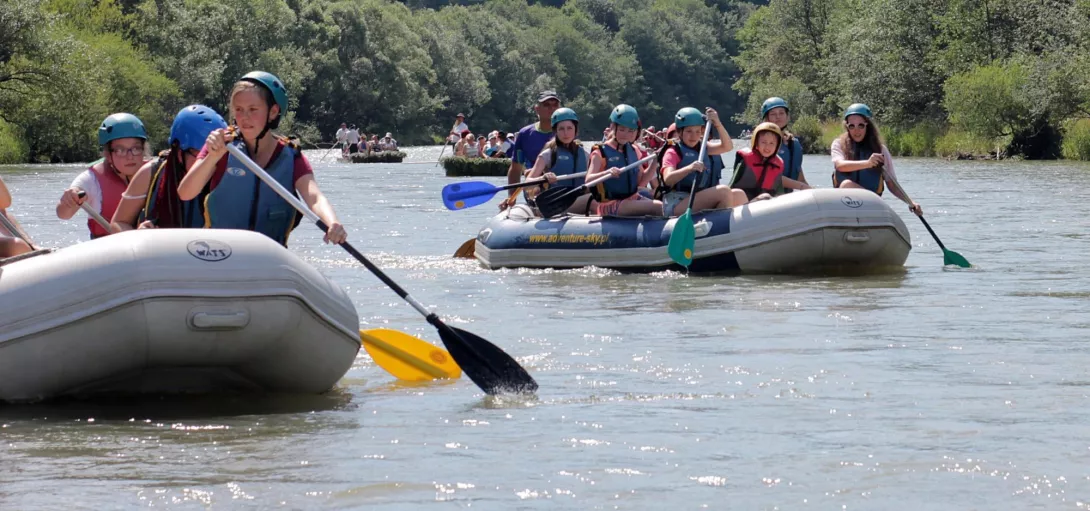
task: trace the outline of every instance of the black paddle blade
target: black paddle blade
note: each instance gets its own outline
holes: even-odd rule
[[[492,395],[500,393],[532,393],[538,389],[538,384],[518,362],[501,349],[483,338],[464,330],[447,326],[433,314],[428,319],[438,330],[443,343],[465,375],[486,393]]]
[[[534,201],[536,206],[541,213],[543,217],[548,218],[565,213],[586,190],[582,187],[575,188],[565,187],[552,187],[539,194]]]

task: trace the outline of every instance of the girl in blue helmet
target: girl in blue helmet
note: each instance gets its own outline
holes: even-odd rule
[[[177,194],[177,187],[189,168],[195,163],[206,138],[213,130],[226,128],[226,122],[215,110],[203,105],[191,105],[184,108],[176,115],[171,128],[168,149],[160,153],[159,157],[145,165],[133,176],[114,214],[111,222],[115,230],[123,231],[137,228],[198,228],[203,226],[204,218],[200,200],[181,201]]]
[[[658,167],[658,162],[631,169],[622,173],[620,169],[643,158],[645,154],[636,144],[641,127],[638,113],[634,107],[624,104],[614,108],[610,116],[609,136],[605,142],[592,148],[590,157],[589,170],[586,180],[591,181],[609,173],[613,177],[601,183],[591,190],[596,206],[597,215],[631,216],[660,215],[663,207],[662,202],[644,197],[639,192],[651,182]]]
[[[112,218],[132,177],[145,164],[147,134],[144,125],[136,116],[126,113],[117,113],[107,117],[99,127],[98,140],[104,158],[77,176],[70,186],[62,195],[56,207],[56,216],[65,220],[70,219],[80,208],[83,203],[89,201],[90,206],[105,218]],[[116,230],[107,230],[92,219],[88,219],[87,223],[92,239],[110,234]],[[87,192],[84,198],[79,197],[79,191]]]
[[[833,183],[836,188],[865,188],[879,195],[883,194],[886,178],[896,182],[892,159],[873,120],[873,116],[869,107],[865,104],[857,103],[849,106],[844,113],[845,132],[831,143],[831,158],[834,166]],[[910,210],[918,215],[922,215],[922,208],[918,203],[907,200],[896,186],[890,189],[897,197],[910,204]]]
[[[578,116],[571,108],[561,108],[554,111],[550,118],[552,129],[555,135],[553,139],[547,142],[535,162],[528,179],[544,176],[548,179],[550,186],[557,186],[571,188],[582,186],[585,182],[585,178],[580,178],[557,181],[556,176],[587,172],[589,157],[578,138]],[[590,204],[590,194],[585,194],[576,200],[568,210],[569,213],[587,214]]]
[[[678,131],[678,140],[670,139],[660,152],[658,159],[661,163],[659,174],[660,183],[657,192],[664,203],[663,216],[679,216],[688,208],[690,191],[695,183],[695,196],[692,203],[693,212],[709,209],[722,209],[748,203],[744,190],[733,190],[727,186],[719,184],[724,164],[719,155],[729,152],[734,147],[729,134],[721,122],[715,110],[708,107],[703,115],[695,108],[687,107],[679,110],[675,117],[675,126]],[[709,119],[718,132],[720,140],[716,141],[709,140],[705,158],[699,162],[699,156],[704,126]]]
[[[343,243],[347,236],[331,205],[319,188],[310,164],[296,145],[282,137],[275,136],[270,130],[277,128],[288,107],[288,96],[282,82],[272,74],[258,71],[249,73],[233,86],[230,95],[230,114],[237,129],[216,129],[209,134],[196,162],[179,184],[178,195],[181,200],[193,200],[205,192],[204,204],[205,228],[246,229],[262,233],[286,246],[288,238],[300,218],[294,208],[248,170],[244,164],[228,154],[225,144],[233,144],[244,152],[285,188],[296,192],[313,212],[329,227],[323,239],[329,243]]]

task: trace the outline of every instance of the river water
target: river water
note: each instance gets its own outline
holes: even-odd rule
[[[1090,499],[1090,349],[1082,345],[1090,334],[1090,205],[1084,200],[1090,165],[1064,162],[955,162],[933,159],[897,159],[898,176],[946,244],[976,265],[972,270],[944,269],[940,249],[901,203],[887,197],[911,229],[913,248],[903,273],[862,277],[691,277],[676,273],[624,275],[598,269],[489,271],[449,256],[495,212],[495,202],[458,213],[443,209],[438,191],[450,181],[434,163],[440,147],[408,149],[410,164],[378,165],[316,164],[317,177],[357,246],[421,301],[455,324],[493,341],[526,365],[542,387],[534,399],[486,398],[469,380],[423,385],[398,384],[362,351],[350,372],[329,395],[313,397],[236,397],[0,407],[0,509],[432,509],[1088,509]],[[341,249],[322,245],[317,230],[305,224],[292,236],[292,249],[350,291],[365,327],[394,327],[439,345],[434,329]],[[33,166],[0,168],[16,199],[14,214],[41,245],[60,247],[86,239],[83,214],[68,222],[56,219],[52,206],[79,166]],[[812,183],[828,187],[831,166],[826,156],[810,156],[804,168]]]

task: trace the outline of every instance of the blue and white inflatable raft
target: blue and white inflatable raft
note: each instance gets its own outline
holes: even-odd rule
[[[903,221],[882,198],[866,190],[818,189],[797,192],[731,209],[702,212],[693,215],[696,232],[694,257],[689,271],[704,273],[812,273],[826,271],[870,272],[902,268],[911,247],[909,233]],[[539,218],[528,206],[518,205],[492,218],[479,233],[475,245],[475,256],[486,268],[574,268],[592,266],[630,272],[649,272],[683,268],[672,261],[666,250],[676,218],[646,217],[606,217],[569,215],[550,219]]]

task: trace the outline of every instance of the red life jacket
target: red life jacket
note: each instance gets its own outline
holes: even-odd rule
[[[127,187],[127,182],[115,171],[106,169],[107,163],[103,162],[92,166],[89,170],[99,186],[102,196],[101,215],[109,221],[116,210]],[[89,218],[87,222],[93,239],[111,234],[99,225],[95,220]]]
[[[737,177],[732,187],[739,188],[745,191],[750,200],[763,193],[774,193],[780,187],[784,166],[782,159],[777,154],[767,159],[749,148],[742,148],[737,151],[737,158],[742,161],[735,163],[743,165],[741,174],[735,173]]]

